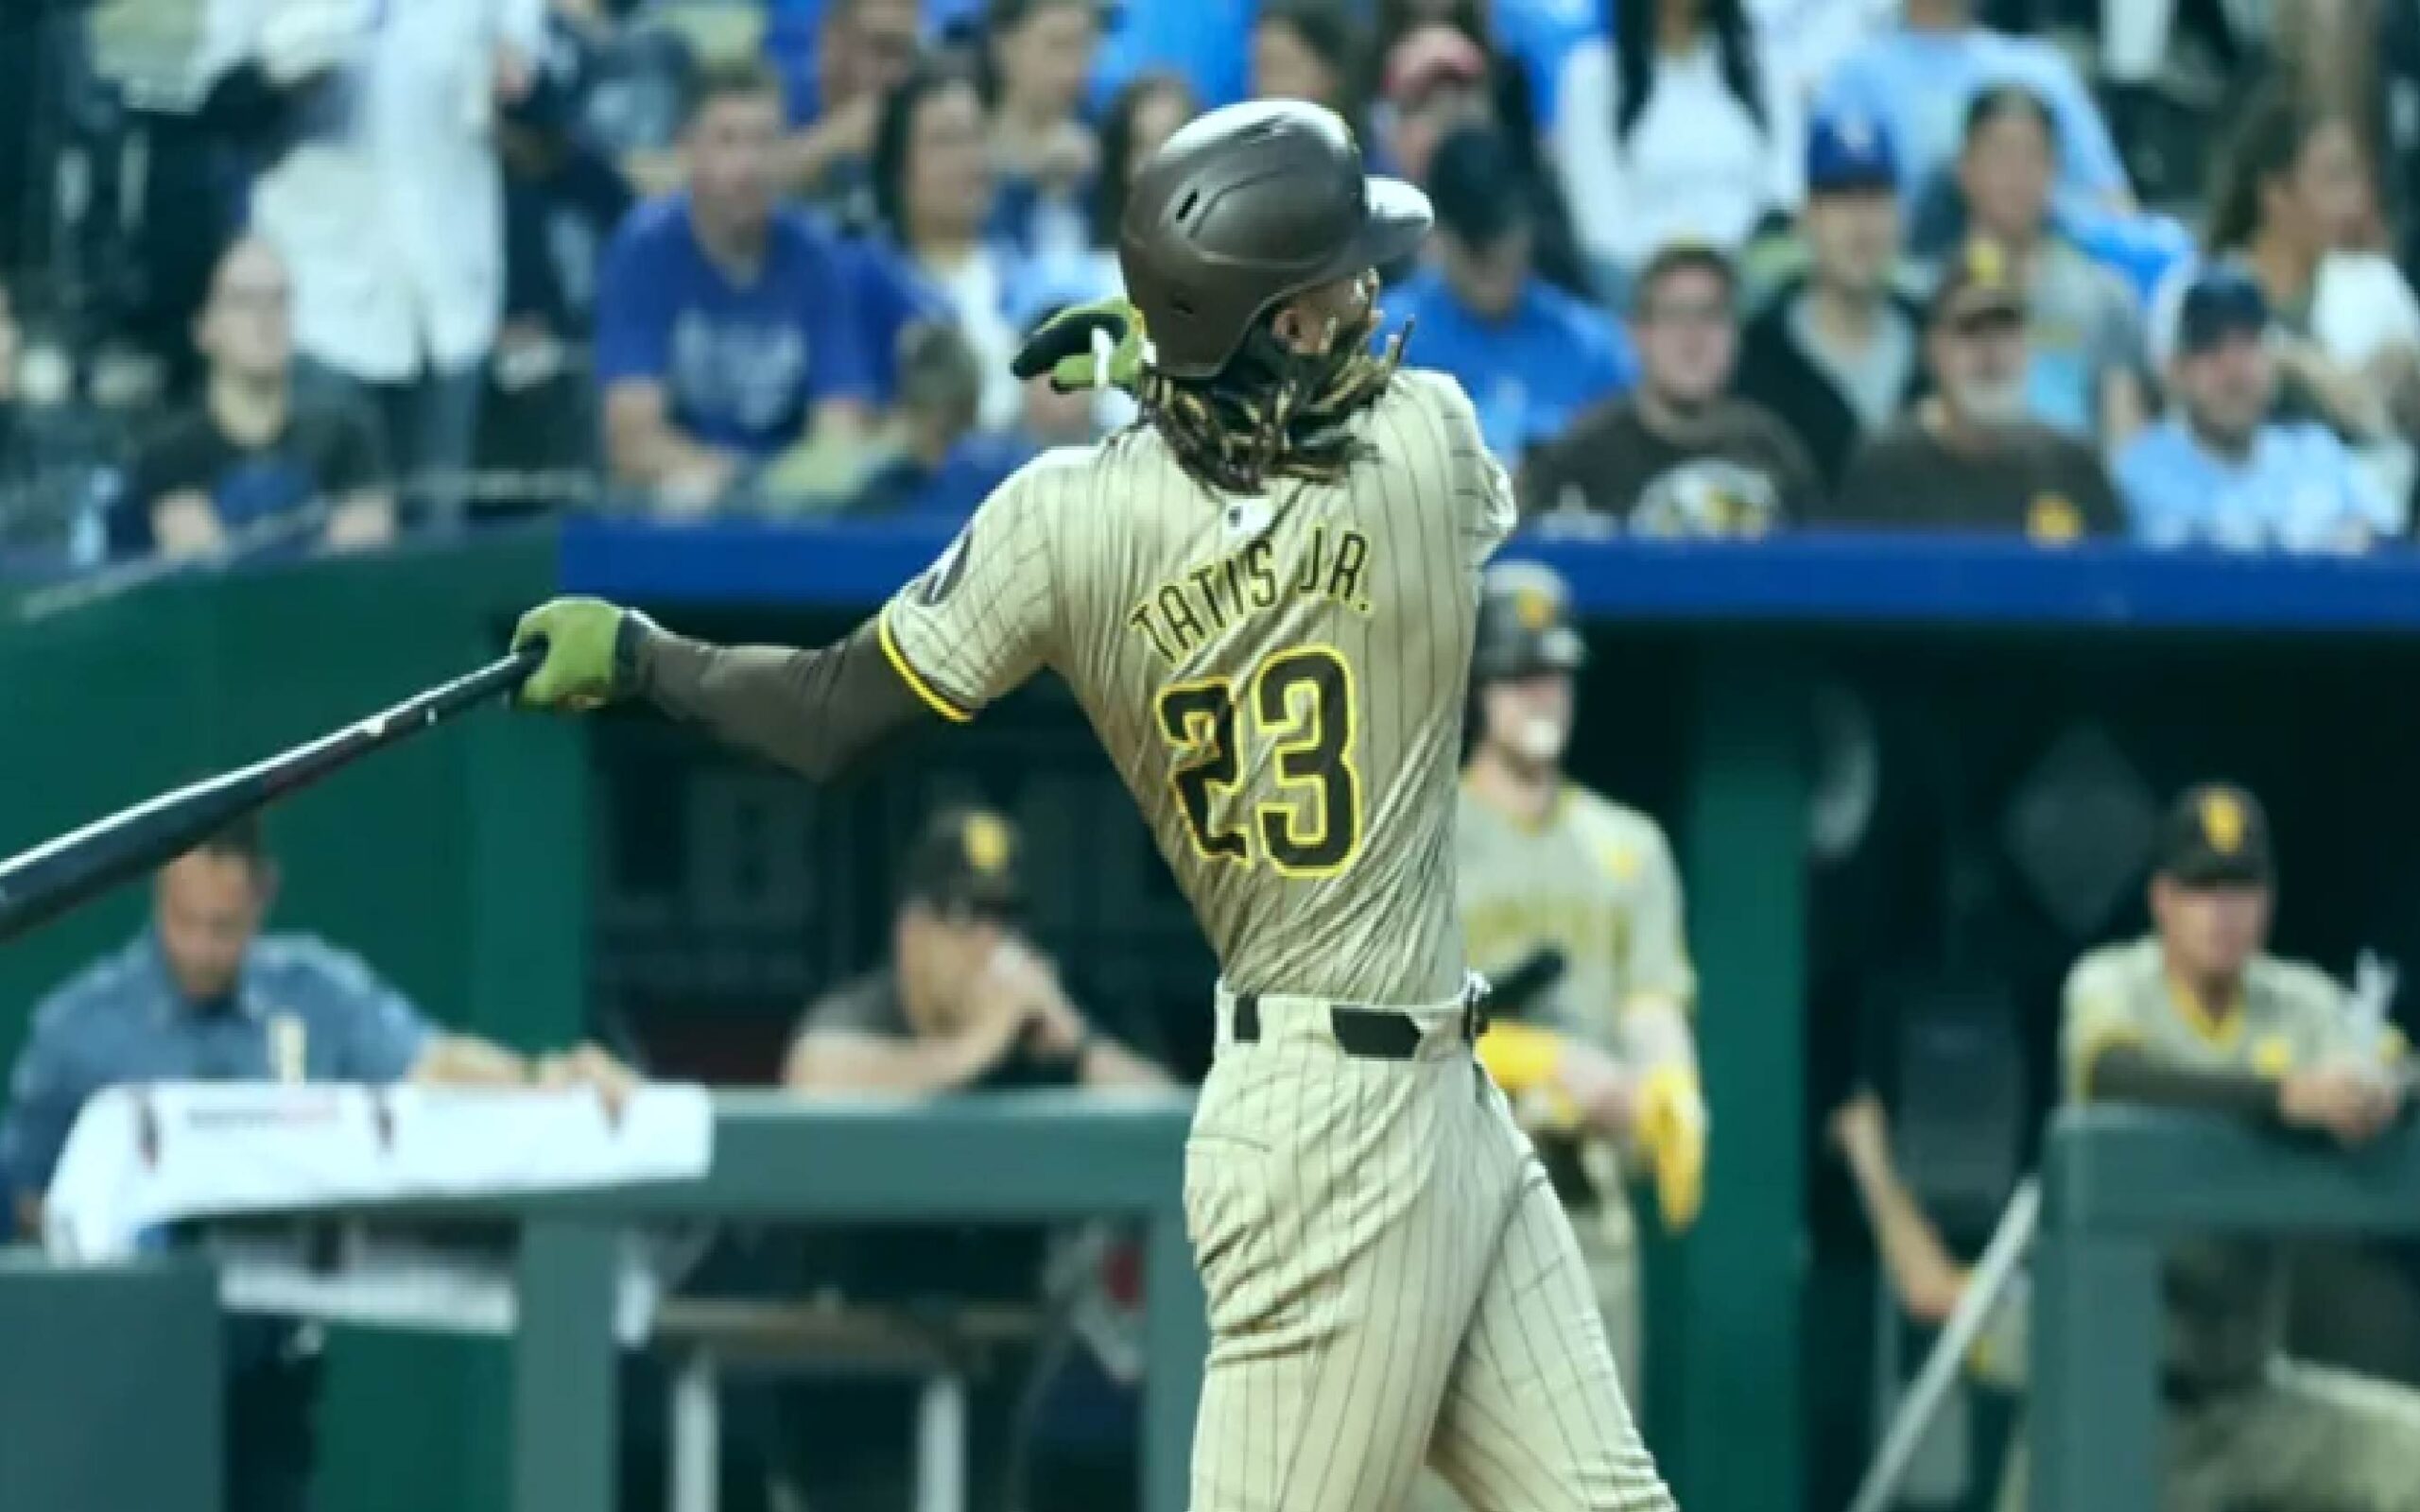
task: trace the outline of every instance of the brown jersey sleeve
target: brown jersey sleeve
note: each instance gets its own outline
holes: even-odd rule
[[[900,591],[885,607],[877,620],[881,649],[901,679],[936,714],[961,723],[1051,662],[1060,648],[1053,566],[1046,519],[1048,479],[1040,469],[1029,466],[994,492],[930,568]]]
[[[924,717],[924,708],[886,662],[871,622],[833,646],[816,650],[771,646],[718,646],[668,633],[633,615],[626,620],[637,689],[667,715],[702,725],[718,738],[821,782],[838,774],[898,729]]]

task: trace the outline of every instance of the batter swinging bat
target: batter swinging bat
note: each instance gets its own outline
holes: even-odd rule
[[[543,660],[544,646],[532,645],[344,729],[236,771],[181,788],[96,821],[0,863],[0,945],[132,876],[175,857],[243,816],[310,784],[372,752],[401,742],[497,695],[514,691]]]

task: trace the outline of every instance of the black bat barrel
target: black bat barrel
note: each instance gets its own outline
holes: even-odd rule
[[[516,689],[543,659],[543,647],[530,646],[331,734],[230,773],[172,791],[96,821],[0,863],[0,945],[118,885],[174,858],[236,819],[370,753],[408,738],[492,697]]]

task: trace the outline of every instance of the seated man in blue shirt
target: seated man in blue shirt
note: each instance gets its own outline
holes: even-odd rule
[[[57,988],[37,1007],[0,1116],[0,1163],[22,1228],[38,1230],[42,1199],[84,1101],[113,1085],[149,1081],[434,1082],[477,1085],[589,1081],[618,1096],[627,1074],[593,1047],[534,1063],[486,1040],[439,1031],[356,957],[308,936],[261,936],[258,930],[276,891],[276,874],[256,820],[241,823],[164,868],[156,882],[152,926]],[[246,1329],[230,1337],[226,1506],[237,1512],[298,1512],[307,1504],[318,1361],[302,1337],[283,1329]]]
[[[772,180],[783,111],[779,84],[761,64],[742,63],[715,68],[699,84],[683,134],[689,189],[641,207],[624,223],[605,264],[597,310],[596,369],[604,399],[606,446],[615,482],[649,490],[668,512],[693,516],[714,506],[747,469],[792,447],[813,430],[819,442],[845,441],[864,431],[872,398],[858,331],[843,295],[854,269],[844,252],[816,222],[775,207]]]
[[[2269,343],[2270,313],[2257,284],[2237,268],[2218,265],[2202,273],[2181,297],[2169,377],[2171,412],[2121,453],[2115,470],[2135,538],[2159,546],[2199,543],[2234,548],[2358,551],[2402,529],[2402,511],[2381,493],[2335,434],[2313,422],[2270,422],[2279,377]]]
[[[1459,128],[1439,145],[1430,162],[1428,186],[1437,219],[1438,264],[1414,275],[1384,301],[1392,327],[1413,326],[1416,360],[1453,375],[1471,396],[1487,445],[1510,465],[1532,445],[1558,438],[1579,413],[1631,387],[1635,368],[1628,344],[1605,316],[1551,287],[1533,274],[1528,192],[1507,146],[1490,127]]]

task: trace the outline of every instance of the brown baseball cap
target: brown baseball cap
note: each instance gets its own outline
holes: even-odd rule
[[[998,813],[974,806],[942,810],[930,819],[905,859],[901,888],[902,902],[919,902],[943,915],[1011,920],[1022,915],[1026,900],[1019,863],[1021,841],[1013,823]]]
[[[1987,316],[2024,318],[2028,303],[2009,255],[1996,243],[1976,238],[1963,244],[1946,262],[1933,291],[1929,315],[1934,323],[1963,323]]]
[[[2185,886],[2267,885],[2273,880],[2274,867],[2268,816],[2256,798],[2242,787],[2223,782],[2206,782],[2188,788],[2174,803],[2160,831],[2156,860],[2159,873]]]

